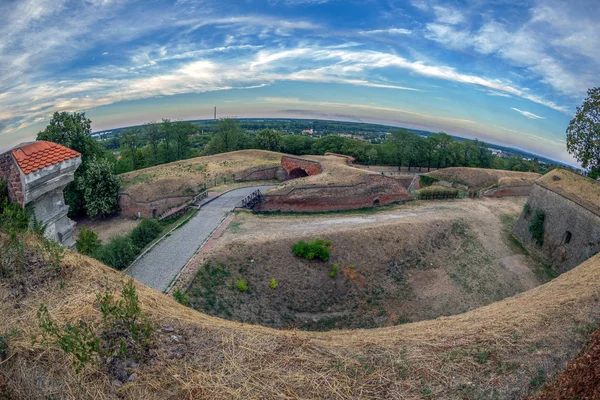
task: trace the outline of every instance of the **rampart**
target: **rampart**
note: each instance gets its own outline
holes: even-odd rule
[[[533,185],[525,185],[523,186],[509,186],[494,188],[487,190],[483,192],[483,196],[488,197],[500,198],[500,197],[523,196],[528,196],[532,189]]]
[[[304,172],[299,176],[310,176],[318,174],[322,172],[322,167],[320,163],[316,161],[309,160],[293,157],[287,156],[283,156],[281,160],[281,165],[288,175],[292,177],[298,177],[294,172],[299,170]]]

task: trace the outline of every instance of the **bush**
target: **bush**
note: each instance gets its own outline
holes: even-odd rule
[[[544,242],[544,229],[545,213],[541,208],[537,208],[532,218],[528,228],[533,240],[535,241],[538,246],[542,246]]]
[[[269,284],[269,287],[272,289],[276,289],[277,285],[277,281],[274,279],[276,278],[272,278]]]
[[[115,269],[120,270],[124,269],[135,259],[137,252],[130,238],[121,236],[116,236],[108,244],[99,248],[92,256],[105,264]]]
[[[433,176],[427,175],[420,175],[419,178],[420,187],[426,187],[430,186],[435,182],[439,181],[439,179]]]
[[[188,295],[184,293],[178,288],[176,288],[173,293],[173,296],[177,302],[183,305],[188,306],[190,305],[190,300],[189,295]]]
[[[325,241],[321,239],[316,239],[309,242],[300,241],[296,243],[292,246],[292,250],[294,255],[310,260],[317,258],[323,261],[328,261],[330,257],[330,248],[333,243],[329,240]]]
[[[441,186],[434,186],[428,187],[416,191],[416,195],[417,199],[425,200],[436,199],[450,199],[457,198],[460,192],[458,189]]]
[[[79,236],[76,242],[76,247],[79,253],[86,255],[91,255],[100,248],[101,244],[96,233],[92,229],[86,228],[82,228],[79,234]]]
[[[526,203],[523,209],[525,217],[529,217],[531,213],[531,207],[529,203]]]
[[[334,264],[331,271],[330,271],[329,275],[331,278],[335,278],[337,275],[339,268],[339,264]]]
[[[119,178],[113,172],[113,165],[107,160],[93,158],[89,161],[79,177],[76,180],[76,185],[82,194],[84,202],[84,207],[87,215],[92,218],[101,218],[119,211],[118,201],[119,183]]]
[[[143,249],[146,245],[159,236],[162,231],[162,227],[158,221],[154,219],[144,219],[131,233],[130,237],[134,246],[139,250]]]
[[[241,292],[246,292],[248,289],[248,281],[244,279],[239,279],[235,281],[235,285],[237,289]]]

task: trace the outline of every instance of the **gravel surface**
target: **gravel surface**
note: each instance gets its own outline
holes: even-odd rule
[[[149,286],[161,291],[165,290],[196,251],[235,207],[240,206],[242,199],[258,188],[263,193],[274,186],[256,186],[232,190],[222,195],[203,207],[197,215],[180,228],[175,230],[128,268],[125,272],[137,280]]]

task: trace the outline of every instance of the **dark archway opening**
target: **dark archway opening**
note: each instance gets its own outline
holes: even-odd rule
[[[152,211],[152,218],[156,218],[157,211],[158,210],[154,209]]]
[[[572,236],[572,233],[569,231],[568,230],[565,234],[563,241],[564,244],[569,244],[571,240]]]
[[[373,205],[376,206],[380,205],[380,201],[378,198],[373,201]]]
[[[294,179],[308,176],[308,174],[305,169],[300,168],[296,168],[292,170],[291,170],[289,174],[290,179]]]

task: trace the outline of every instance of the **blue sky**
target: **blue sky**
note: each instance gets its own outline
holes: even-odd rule
[[[383,123],[437,131],[513,146],[573,164],[564,147],[565,128],[589,88],[600,85],[600,8],[597,0],[575,1],[476,0],[472,1],[295,0],[233,1],[184,0],[172,1],[144,0],[0,0],[0,149],[31,139],[46,125],[53,111],[86,110],[95,131],[167,118],[176,119],[211,119],[213,106],[218,106],[219,116],[320,118]]]

